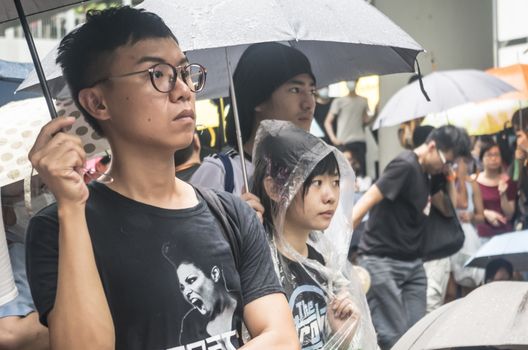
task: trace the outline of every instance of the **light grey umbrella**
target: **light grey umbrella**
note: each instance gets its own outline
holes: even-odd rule
[[[373,129],[395,125],[433,113],[437,113],[466,103],[479,101],[496,97],[511,91],[515,91],[514,87],[491,75],[477,70],[453,70],[433,72],[423,78],[423,85],[431,101],[427,101],[420,88],[420,81],[416,81],[402,88],[392,96],[381,111],[373,126]]]
[[[465,347],[491,346],[501,349],[528,349],[528,282],[493,282],[478,288],[465,297],[442,306],[424,317],[408,330],[393,347],[392,350],[432,350]]]
[[[275,41],[296,47],[305,53],[310,60],[319,86],[343,80],[351,80],[368,74],[386,74],[413,71],[416,55],[423,50],[412,38],[377,9],[362,0],[335,0],[323,2],[314,0],[256,0],[249,2],[245,0],[198,0],[184,3],[171,0],[147,0],[137,6],[158,14],[167,23],[178,39],[182,50],[186,51],[190,60],[203,64],[208,70],[206,89],[198,98],[228,97],[229,87],[226,60],[226,47],[230,64],[234,68],[246,47],[253,43]],[[55,64],[56,52],[55,48],[43,60],[43,67],[51,86],[52,95],[56,96],[64,87],[60,68]],[[23,90],[38,88],[37,76],[31,73],[18,89]]]
[[[481,267],[485,268],[488,263],[489,262],[497,258],[502,258],[506,259],[512,263],[515,270],[524,271],[528,271],[528,230],[520,231],[497,235],[492,238],[479,249],[467,262],[465,266],[472,267]]]
[[[335,0],[323,2],[315,0],[223,0],[198,0],[183,3],[171,0],[146,0],[138,6],[161,16],[178,39],[182,50],[186,51],[190,61],[203,64],[208,70],[207,87],[197,98],[225,97],[233,87],[231,70],[235,67],[242,53],[247,46],[254,43],[276,41],[295,47],[304,52],[311,61],[314,74],[320,86],[343,80],[351,80],[363,75],[396,73],[413,71],[417,54],[424,50],[410,36],[379,11],[362,0]],[[65,85],[59,78],[61,73],[55,64],[56,51],[44,59],[45,72],[54,86],[52,90],[58,93]],[[30,88],[37,83],[31,75],[19,88],[24,89]],[[233,103],[236,130],[239,129],[235,97]],[[242,145],[239,137],[239,150],[242,155]],[[243,174],[246,181],[245,167],[242,163]]]

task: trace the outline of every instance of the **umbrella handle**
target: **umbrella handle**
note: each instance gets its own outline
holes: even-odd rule
[[[236,96],[234,86],[233,78],[231,73],[230,64],[228,57],[227,46],[225,49],[225,55],[227,67],[227,71],[229,82],[231,97],[231,107],[233,111],[238,150],[240,157],[243,180],[246,189],[249,193],[249,189],[247,171],[245,161],[244,151],[241,133],[240,126],[239,115],[238,113]]]
[[[52,119],[56,119],[57,114],[51,95],[45,76],[43,71],[38,53],[34,44],[33,38],[27,22],[26,16],[25,14],[20,0],[14,0],[14,2],[25,36],[35,68],[37,75],[39,79],[42,90]]]

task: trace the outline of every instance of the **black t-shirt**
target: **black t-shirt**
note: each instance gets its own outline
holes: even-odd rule
[[[289,304],[296,326],[298,337],[301,343],[302,349],[321,349],[325,343],[324,328],[327,310],[326,295],[314,278],[322,285],[326,285],[326,283],[317,272],[311,269],[307,268],[310,272],[309,274],[302,265],[289,259],[284,256],[281,256],[282,261],[286,262],[287,267],[284,271],[289,276],[281,276],[282,282],[285,288]],[[308,258],[318,261],[323,265],[325,264],[323,256],[308,244]]]
[[[274,270],[264,231],[252,209],[239,199],[227,193],[217,193],[230,216],[237,220],[241,242],[240,267],[237,273],[232,251],[217,222],[202,199],[197,206],[179,210],[164,209],[140,203],[125,197],[96,182],[89,184],[90,194],[86,207],[86,216],[97,265],[113,319],[116,335],[116,349],[231,349],[239,346],[237,330],[241,324],[243,307],[252,301],[266,295],[282,291]],[[27,230],[28,274],[32,294],[42,323],[47,325],[47,317],[54,304],[57,283],[58,233],[57,207],[53,204],[32,218]]]
[[[429,176],[422,169],[418,161],[417,155],[411,151],[404,151],[388,164],[382,175],[376,183],[384,197],[381,202],[374,206],[371,211],[365,232],[362,236],[359,245],[359,253],[380,256],[387,256],[394,259],[405,260],[413,260],[420,257],[421,233],[425,225],[430,209],[430,185]]]

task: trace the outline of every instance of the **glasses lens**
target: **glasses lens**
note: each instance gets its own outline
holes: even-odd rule
[[[183,72],[182,77],[187,85],[189,86],[190,90],[194,92],[198,92],[202,90],[205,84],[205,72],[204,68],[200,65],[196,64],[189,64]]]
[[[176,78],[172,66],[165,64],[159,64],[154,66],[151,74],[153,83],[156,89],[161,92],[168,92],[172,90],[173,85]]]

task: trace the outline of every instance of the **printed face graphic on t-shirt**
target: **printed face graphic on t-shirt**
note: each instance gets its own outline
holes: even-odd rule
[[[198,267],[191,263],[181,263],[176,270],[180,285],[180,289],[183,295],[188,302],[203,315],[209,314],[213,311],[214,303],[214,292],[215,284],[220,277],[219,268],[216,266],[211,270],[211,279],[205,275]],[[216,277],[216,281],[212,279]]]

